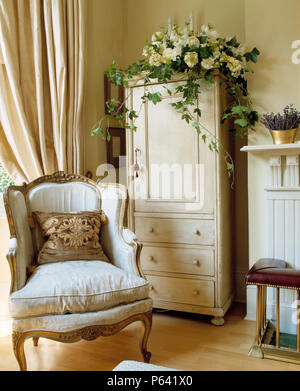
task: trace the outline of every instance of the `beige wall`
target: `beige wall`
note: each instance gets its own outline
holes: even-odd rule
[[[300,0],[245,0],[245,35],[247,41],[256,45],[261,51],[259,62],[254,68],[256,73],[249,78],[249,88],[252,95],[254,104],[260,113],[268,111],[279,111],[287,104],[292,103],[300,110],[300,65],[292,65],[291,56],[293,51],[291,47],[291,42],[300,38],[300,26],[299,22],[300,8]],[[263,210],[264,194],[263,190],[264,178],[264,172],[263,157],[249,155],[248,162],[249,178],[248,182],[249,196],[249,245],[249,264],[252,265],[256,260],[264,255],[264,229]],[[272,143],[270,135],[262,125],[257,125],[256,132],[249,135],[249,144],[268,144]],[[253,302],[248,300],[248,310],[253,313],[255,309]]]
[[[126,1],[122,0],[88,0],[87,31],[87,79],[86,102],[85,108],[86,112],[85,141],[85,172],[91,170],[95,179],[95,172],[98,165],[106,162],[106,146],[104,141],[98,137],[90,135],[90,130],[100,117],[104,117],[104,87],[103,80],[105,71],[114,59],[122,67],[123,53],[124,10]]]
[[[259,113],[281,110],[286,104],[293,103],[296,107],[300,108],[300,65],[292,65],[291,56],[293,51],[290,46],[293,40],[300,39],[300,26],[299,22],[300,8],[300,0],[263,0],[245,0],[245,31],[247,41],[256,45],[262,51],[258,62],[253,68],[256,72],[249,79],[249,89],[252,95],[254,104]],[[249,217],[249,224],[250,246],[249,253],[251,266],[263,253],[263,183],[264,179],[263,158],[249,155],[249,180],[248,184],[249,192],[249,209],[251,213]],[[272,144],[270,133],[261,125],[256,125],[256,132],[249,135],[249,144]]]

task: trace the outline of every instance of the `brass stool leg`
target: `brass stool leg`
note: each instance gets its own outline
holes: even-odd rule
[[[266,327],[267,323],[267,285],[264,289],[264,328]]]
[[[298,288],[297,293],[297,351],[300,351],[300,313],[299,315],[300,309],[300,291]]]
[[[260,344],[260,339],[261,327],[260,322],[261,324],[261,288],[258,284],[257,287],[257,308],[256,321],[257,331],[256,340],[257,344]]]
[[[280,293],[279,289],[281,288],[276,288],[276,347],[279,348],[280,346]]]

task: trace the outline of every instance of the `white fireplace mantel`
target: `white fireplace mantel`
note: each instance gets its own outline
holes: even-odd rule
[[[277,154],[281,155],[282,154],[284,155],[292,153],[300,154],[300,142],[298,143],[299,142],[292,144],[284,144],[278,145],[274,144],[268,145],[253,145],[245,146],[240,150],[243,152],[260,153]]]
[[[264,224],[263,228],[264,238],[264,257],[277,258],[282,259],[288,262],[289,267],[300,269],[300,172],[299,168],[300,148],[300,143],[293,144],[271,145],[252,145],[243,147],[241,151],[253,154],[253,157],[263,158],[265,167],[264,182],[264,198],[263,202],[264,208]],[[295,309],[291,306],[295,299],[294,292],[290,290],[282,290],[281,299],[281,329],[286,332],[295,332],[295,327],[291,322],[291,315]],[[273,289],[270,289],[270,294],[268,294],[268,316],[273,320],[275,316],[276,303]],[[248,313],[255,314],[255,299],[254,292],[247,290],[247,302],[251,307]]]

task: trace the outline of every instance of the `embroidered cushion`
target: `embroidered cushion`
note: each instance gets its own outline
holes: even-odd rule
[[[40,264],[72,260],[100,260],[109,261],[103,250],[99,240],[99,235],[102,224],[106,223],[106,217],[103,211],[91,211],[68,213],[42,212],[34,211],[32,215],[34,223],[37,222],[41,229],[42,234],[46,241],[43,245],[39,253],[37,263]]]

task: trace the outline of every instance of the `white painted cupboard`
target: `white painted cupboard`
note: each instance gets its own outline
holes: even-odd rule
[[[127,179],[130,198],[128,216],[128,225],[143,245],[141,256],[141,266],[147,278],[151,283],[151,295],[154,300],[154,307],[158,308],[199,313],[213,316],[212,323],[218,325],[224,324],[224,316],[234,297],[233,261],[232,246],[234,240],[232,228],[232,193],[231,184],[232,178],[228,177],[222,153],[212,152],[191,125],[186,124],[169,104],[180,97],[170,97],[162,84],[156,83],[144,85],[134,79],[126,91],[130,109],[138,111],[140,117],[136,120],[137,132],[127,131]],[[213,84],[202,87],[198,105],[202,112],[200,120],[201,126],[217,136],[227,151],[231,152],[229,131],[220,122],[224,102],[217,76]],[[142,103],[141,99],[146,90],[153,92],[161,91],[164,100],[156,105],[150,102]],[[169,89],[175,89],[180,81],[175,80],[167,84]]]

